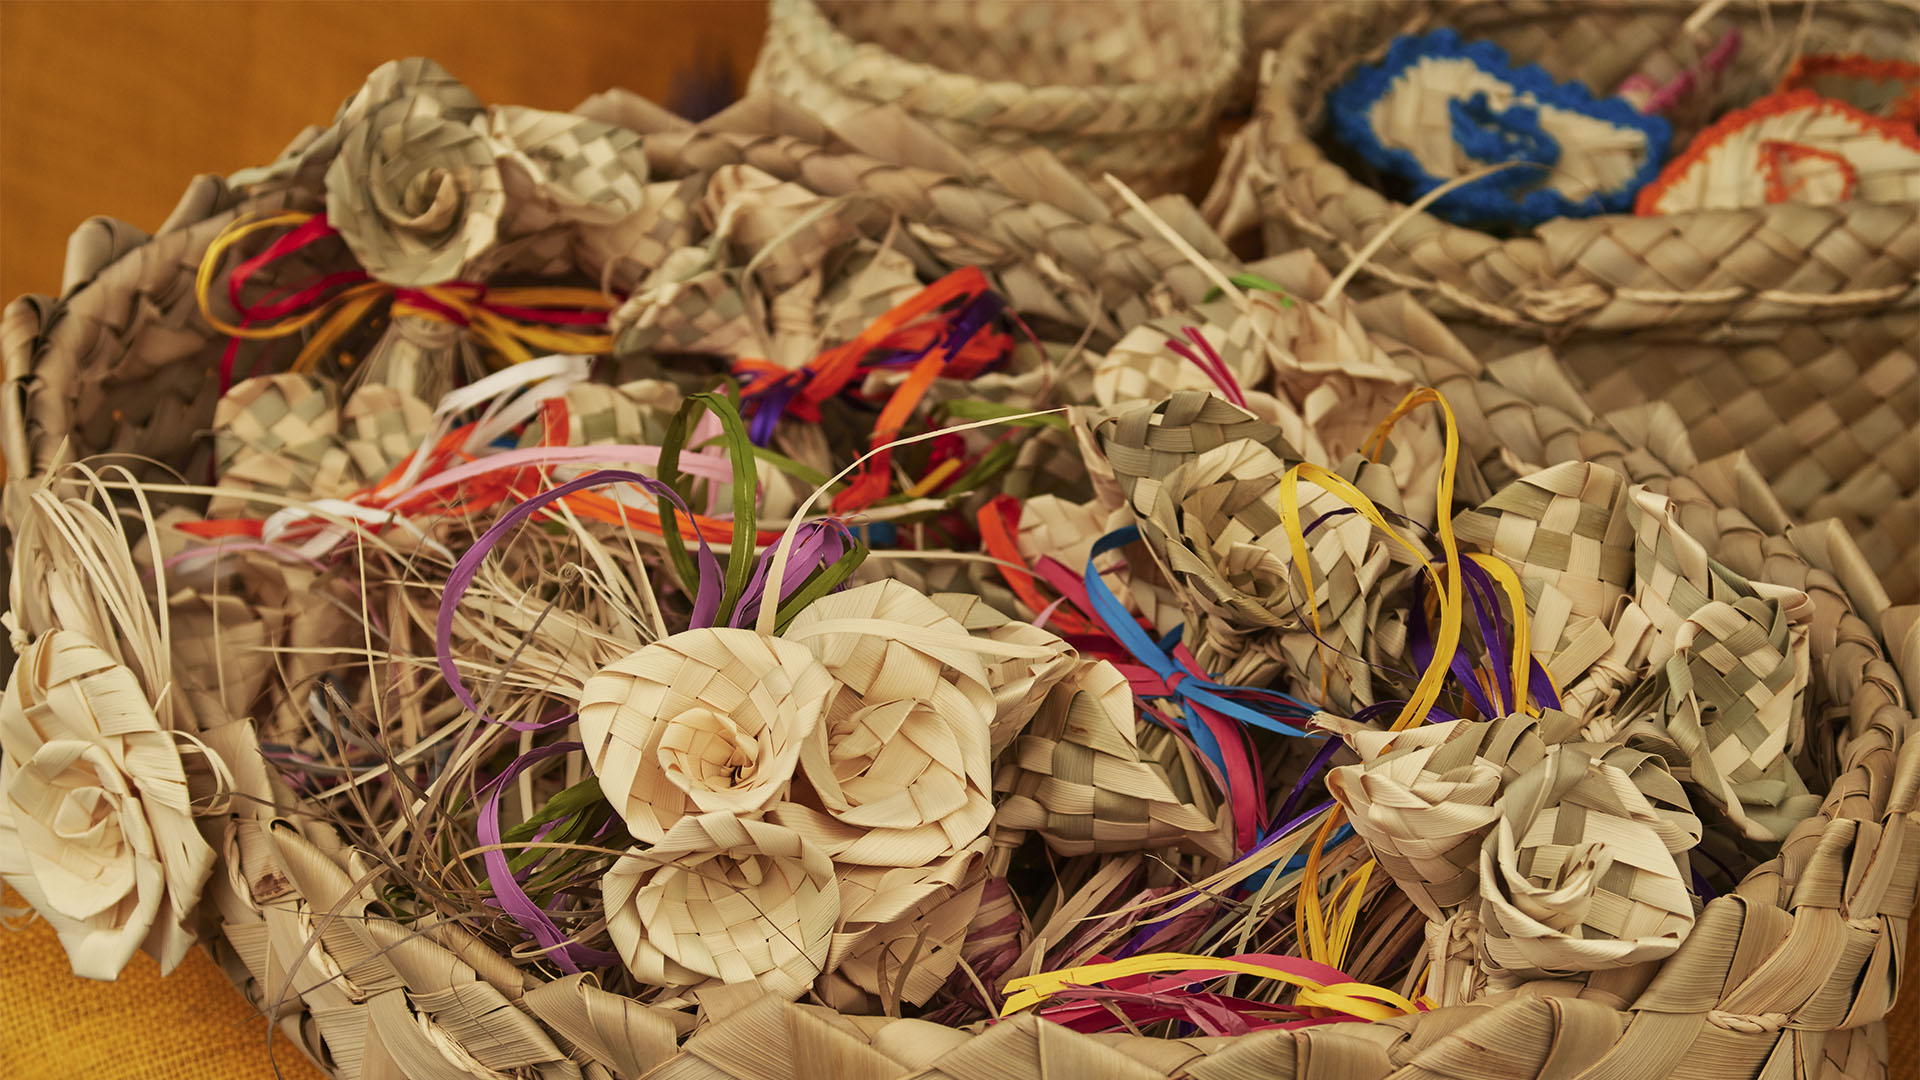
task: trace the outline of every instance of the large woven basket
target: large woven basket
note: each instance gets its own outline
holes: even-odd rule
[[[594,986],[504,958],[458,927],[442,924],[415,935],[357,890],[366,863],[282,790],[271,806],[235,800],[214,952],[285,1037],[334,1074],[435,1077],[1046,1077],[1350,1077],[1785,1076],[1878,1078],[1884,1072],[1882,1019],[1896,991],[1898,954],[1920,874],[1920,836],[1911,820],[1920,783],[1920,729],[1906,700],[1920,685],[1920,645],[1910,611],[1893,610],[1840,528],[1790,525],[1764,483],[1737,458],[1701,463],[1652,408],[1604,419],[1587,410],[1545,357],[1485,367],[1405,294],[1366,300],[1327,298],[1327,310],[1447,396],[1462,419],[1469,473],[1488,484],[1558,461],[1610,464],[1676,500],[1689,530],[1728,568],[1806,591],[1813,605],[1813,707],[1807,729],[1824,804],[1731,894],[1711,901],[1679,953],[1630,977],[1550,982],[1391,1021],[1185,1040],[1079,1035],[1026,1015],[973,1032],[766,998],[686,1038],[673,1017]],[[203,179],[155,236],[99,224],[82,233],[62,299],[22,298],[8,307],[4,326],[8,525],[20,528],[26,497],[62,459],[134,449],[184,473],[204,468],[214,400],[207,378],[225,339],[198,316],[190,282],[208,243],[239,214],[315,201],[297,181],[258,205]],[[653,181],[697,184],[705,171],[740,161],[823,194],[860,196],[915,222],[935,262],[982,260],[1026,315],[1094,322],[1094,341],[1109,345],[1123,327],[1199,300],[1210,286],[1192,259],[1240,269],[1173,201],[1157,207],[1172,238],[1134,214],[1118,218],[1068,183],[1063,207],[1039,205],[983,177],[959,178],[863,156],[805,117],[759,101],[692,128],[625,96],[597,100],[582,111],[640,131]],[[1330,275],[1303,254],[1261,264],[1261,273],[1307,303],[1329,291]],[[46,632],[15,583],[15,611],[22,640]],[[269,955],[280,965],[265,981],[242,960]],[[332,1048],[377,1045],[385,1055],[347,1058]],[[262,768],[242,759],[243,782]]]
[[[1110,3],[937,0],[933,2],[772,0],[768,32],[751,84],[777,93],[831,122],[848,120],[880,103],[895,103],[970,154],[990,155],[1037,145],[1053,150],[1069,167],[1092,179],[1111,171],[1145,194],[1185,189],[1194,166],[1213,145],[1216,120],[1241,66],[1242,39],[1240,0],[1122,0]]]
[[[1920,205],[1780,204],[1751,210],[1558,219],[1511,240],[1412,213],[1330,159],[1322,143],[1326,93],[1399,34],[1452,26],[1466,39],[1491,39],[1513,57],[1607,95],[1638,69],[1682,70],[1699,54],[1701,37],[1686,30],[1697,4],[1503,1],[1488,4],[1323,4],[1268,61],[1256,112],[1208,204],[1226,236],[1258,223],[1271,251],[1306,242],[1339,267],[1385,232],[1361,271],[1382,286],[1411,290],[1489,357],[1548,339],[1600,410],[1653,399],[1674,405],[1704,457],[1745,448],[1798,520],[1837,517],[1847,522],[1896,600],[1920,599],[1920,434],[1920,364],[1911,345],[1920,335]],[[1674,117],[1679,146],[1716,112],[1771,90],[1797,54],[1844,51],[1910,59],[1920,16],[1907,4],[1740,4],[1720,6],[1712,32],[1734,25],[1743,34],[1740,52],[1707,101],[1692,102]]]

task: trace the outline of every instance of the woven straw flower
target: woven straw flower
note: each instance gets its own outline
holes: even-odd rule
[[[1307,686],[1324,687],[1334,707],[1344,711],[1372,702],[1371,671],[1364,658],[1368,600],[1381,594],[1392,565],[1388,543],[1357,515],[1330,516],[1348,505],[1312,483],[1299,484],[1297,511],[1313,570],[1319,637],[1310,628],[1305,589],[1293,561],[1287,527],[1279,511],[1280,480],[1298,457],[1279,431],[1219,398],[1184,390],[1164,402],[1100,422],[1095,432],[1157,560],[1165,567],[1187,615],[1189,645],[1202,669],[1238,683],[1264,683],[1284,664]],[[1338,470],[1387,513],[1401,511],[1400,494],[1390,469],[1350,454]],[[1250,667],[1233,668],[1245,656]]]
[[[1028,731],[1019,737],[1011,765],[1004,769],[997,786],[1008,793],[995,819],[998,828],[1038,831],[1054,850],[1064,855],[1134,851],[1178,845],[1189,851],[1223,857],[1230,855],[1228,836],[1215,816],[1200,769],[1170,738],[1161,742],[1159,753],[1144,753],[1138,738],[1132,692],[1124,676],[1106,660],[1085,662],[1049,695]]]
[[[965,847],[984,832],[993,814],[990,792],[990,730],[998,710],[980,645],[964,627],[924,595],[897,581],[880,581],[825,597],[797,614],[784,637],[809,648],[845,687],[829,708],[822,725],[801,750],[801,765],[811,801],[776,807],[774,816],[829,852],[836,861],[862,865],[919,866]]]
[[[1704,547],[1681,527],[1674,504],[1665,497],[1636,487],[1629,512],[1635,528],[1636,606],[1651,626],[1647,660],[1658,676],[1621,702],[1615,722],[1624,725],[1620,735],[1686,764],[1680,775],[1722,806],[1731,820],[1755,840],[1778,841],[1819,807],[1819,797],[1810,793],[1792,760],[1804,737],[1804,701],[1811,670],[1812,601],[1802,591],[1745,579],[1710,559]]]
[[[1548,748],[1578,733],[1578,721],[1564,713],[1548,709],[1541,718],[1512,715],[1493,721],[1453,721],[1386,733],[1322,713],[1315,725],[1340,735],[1361,761],[1329,771],[1326,786],[1381,865],[1427,918],[1428,992],[1440,1004],[1460,1004],[1482,993],[1485,979],[1478,953],[1481,846],[1500,815],[1495,806],[1506,785],[1544,759]]]
[[[627,853],[601,880],[610,936],[629,970],[643,982],[665,986],[755,983],[770,993],[796,998],[826,966],[831,936],[840,914],[840,891],[830,857],[794,831],[766,821],[743,819],[721,813],[681,819],[659,844]]]
[[[1482,950],[1492,984],[1507,985],[1518,980],[1616,968],[1672,955],[1691,929],[1696,915],[1680,857],[1701,839],[1701,822],[1691,813],[1683,790],[1658,758],[1629,749],[1570,744],[1551,748],[1541,762],[1508,786],[1497,807],[1500,817],[1480,851]]]
[[[145,948],[168,972],[182,959],[195,938],[188,922],[214,865],[214,853],[195,827],[186,776],[172,735],[163,730],[135,675],[77,632],[52,630],[21,653],[0,706],[0,875],[57,930],[76,974],[97,979],[115,979],[137,949]]]
[[[506,199],[497,160],[502,148],[473,123],[483,112],[475,96],[434,65],[402,70],[409,77],[388,88],[385,96],[368,101],[355,122],[340,124],[339,148],[325,174],[328,217],[365,271],[392,285],[421,287],[455,279],[465,264],[493,244]]]
[[[991,641],[1030,646],[1041,651],[1042,656],[985,657],[988,679],[996,701],[996,714],[990,731],[990,751],[994,759],[1027,726],[1054,686],[1075,671],[1077,655],[1070,644],[1049,631],[1010,618],[980,598],[966,593],[934,593],[929,598],[973,634]]]
[[[969,924],[979,908],[985,882],[985,857],[992,842],[985,835],[957,853],[923,867],[844,867],[839,869],[843,913],[830,950],[827,980],[843,979],[865,992],[885,999],[896,994],[907,1003],[922,1004],[943,986],[957,967]]]
[[[659,844],[680,819],[693,814],[722,813],[753,816],[785,797],[803,746],[841,687],[805,646],[743,629],[708,628],[683,632],[652,643],[603,669],[586,683],[580,700],[579,723],[592,768],[635,839]]]

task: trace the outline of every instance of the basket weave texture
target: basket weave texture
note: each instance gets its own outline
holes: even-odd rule
[[[1703,457],[1745,448],[1796,520],[1839,518],[1848,525],[1897,601],[1920,599],[1920,434],[1920,357],[1920,205],[1851,203],[1826,206],[1791,203],[1650,217],[1619,215],[1557,220],[1508,239],[1407,210],[1329,157],[1321,141],[1326,93],[1398,35],[1446,26],[1504,47],[1516,65],[1531,63],[1608,95],[1636,70],[1684,71],[1729,26],[1741,33],[1741,51],[1723,78],[1671,116],[1681,146],[1717,112],[1768,93],[1802,52],[1900,57],[1920,31],[1920,14],[1900,4],[1726,5],[1704,32],[1688,32],[1695,4],[1501,1],[1475,4],[1333,4],[1320,6],[1265,64],[1257,108],[1209,197],[1208,216],[1228,237],[1258,224],[1270,251],[1307,243],[1337,267],[1367,251],[1362,272],[1381,287],[1413,290],[1485,357],[1549,341],[1601,412],[1648,400],[1673,404]]]
[[[1052,150],[1067,166],[1092,179],[1111,171],[1146,195],[1186,188],[1192,168],[1213,145],[1215,123],[1241,67],[1243,32],[1240,0],[1118,0],[1110,3],[947,0],[908,3],[831,0],[771,0],[767,37],[751,85],[779,94],[831,122],[849,121],[878,104],[894,103],[969,154],[996,155],[1036,145]]]
[[[199,737],[240,764],[239,784],[267,801],[237,801],[218,873],[218,958],[282,1034],[335,1075],[451,1077],[1017,1077],[1107,1075],[1121,1078],[1715,1076],[1880,1077],[1884,1017],[1897,989],[1898,952],[1920,880],[1920,730],[1908,701],[1920,685],[1920,623],[1913,608],[1893,608],[1843,528],[1794,524],[1760,475],[1739,455],[1701,460],[1663,407],[1596,415],[1542,352],[1485,365],[1404,292],[1362,300],[1330,294],[1331,278],[1310,255],[1264,261],[1258,271],[1452,402],[1464,439],[1462,489],[1483,496],[1520,474],[1563,462],[1608,466],[1674,501],[1676,517],[1710,557],[1736,573],[1804,592],[1812,665],[1807,735],[1820,804],[1736,890],[1705,905],[1681,949],[1664,960],[1577,977],[1544,978],[1396,1020],[1181,1040],[1079,1035],[1026,1014],[976,1032],[764,998],[681,1038],[686,1017],[509,961],[457,926],[402,927],[361,881],[367,863],[244,756],[243,723],[210,724]],[[912,165],[865,156],[834,130],[774,101],[755,100],[695,128],[630,98],[611,96],[582,111],[638,135],[657,191],[702,191],[720,168],[743,163],[820,195],[857,196],[886,211],[856,225],[880,234],[900,215],[938,263],[983,262],[1021,313],[1091,322],[1100,349],[1164,311],[1199,304],[1210,284],[1192,254],[1229,273],[1241,269],[1180,200],[1156,204],[1165,232],[1134,210],[1118,215],[1070,176],[1028,155],[996,174],[937,167],[960,157],[901,121]],[[153,237],[112,222],[84,229],[62,299],[20,298],[6,309],[0,427],[10,472],[4,518],[17,537],[32,513],[27,500],[64,458],[136,449],[186,474],[205,469],[217,398],[207,375],[225,340],[196,313],[192,273],[216,235],[242,213],[318,205],[319,192],[297,178],[248,199],[203,178]],[[22,604],[17,580],[14,606],[22,642],[50,629],[44,605]],[[1149,792],[1162,818],[1189,812],[1184,793],[1161,784]],[[722,845],[696,815],[682,819],[680,843]],[[781,827],[764,839],[729,837],[730,850],[774,851]],[[806,871],[791,880],[798,897],[826,884]]]

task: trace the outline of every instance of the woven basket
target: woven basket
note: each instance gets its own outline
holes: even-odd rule
[[[1897,954],[1920,875],[1920,838],[1911,819],[1920,782],[1920,728],[1905,700],[1920,684],[1920,645],[1911,612],[1892,609],[1841,529],[1790,526],[1763,482],[1737,459],[1700,463],[1654,408],[1597,418],[1540,353],[1485,367],[1405,294],[1326,301],[1328,313],[1447,395],[1462,420],[1469,491],[1557,461],[1610,465],[1676,500],[1689,530],[1732,570],[1802,589],[1813,599],[1815,707],[1808,726],[1825,802],[1737,892],[1712,901],[1677,955],[1624,977],[1547,983],[1393,1021],[1188,1040],[1079,1035],[1025,1015],[972,1034],[920,1020],[844,1015],[826,1007],[761,999],[681,1040],[689,1019],[503,958],[458,925],[404,927],[360,886],[368,863],[276,786],[232,723],[200,733],[209,747],[235,764],[237,786],[268,801],[235,800],[233,827],[207,902],[221,928],[212,949],[282,1035],[335,1075],[434,1077],[1040,1077],[1573,1076],[1591,1069],[1617,1077],[1801,1075],[1870,1078],[1883,1074],[1881,1020],[1896,992]],[[225,340],[196,314],[192,271],[214,236],[241,213],[317,203],[317,192],[296,182],[257,205],[204,178],[154,237],[112,225],[90,225],[75,245],[64,298],[15,300],[4,323],[8,525],[21,527],[27,496],[60,460],[135,447],[182,472],[204,468],[214,403],[207,375]],[[635,99],[618,95],[582,110],[641,132],[653,183],[700,184],[708,170],[740,161],[823,194],[860,196],[915,220],[933,261],[983,259],[1029,317],[1080,316],[1107,345],[1126,327],[1199,300],[1209,286],[1187,251],[1229,272],[1239,268],[1171,203],[1159,208],[1180,244],[1134,216],[1117,219],[1068,183],[1066,208],[1037,205],[984,178],[958,178],[862,156],[806,117],[756,102],[697,127],[675,122]],[[1265,262],[1259,271],[1305,302],[1328,292],[1330,276],[1305,254]],[[48,630],[15,591],[18,642]]]
[[[1054,151],[1070,168],[1093,179],[1111,171],[1144,194],[1186,189],[1193,167],[1213,145],[1216,120],[1240,68],[1242,41],[1240,0],[1125,0],[1113,3],[952,0],[901,3],[830,0],[772,0],[767,37],[750,85],[777,93],[831,122],[846,121],[880,103],[895,103],[970,154],[993,154],[1038,145]]]
[[[1485,357],[1549,340],[1600,410],[1657,399],[1674,405],[1703,457],[1745,448],[1796,520],[1845,520],[1896,600],[1920,599],[1920,436],[1920,364],[1911,348],[1920,331],[1920,205],[1779,205],[1749,210],[1559,219],[1508,240],[1406,210],[1330,159],[1321,141],[1326,93],[1400,34],[1451,26],[1467,39],[1491,39],[1519,64],[1534,63],[1605,95],[1639,69],[1681,70],[1699,54],[1702,38],[1686,31],[1695,3],[1501,2],[1464,5],[1346,4],[1321,6],[1264,68],[1259,104],[1206,208],[1227,237],[1258,222],[1272,251],[1308,242],[1337,268],[1389,230],[1363,261],[1363,271],[1382,286],[1413,290]],[[1678,146],[1717,111],[1768,92],[1799,53],[1850,52],[1905,57],[1920,30],[1920,17],[1907,5],[1725,4],[1712,27],[1738,26],[1742,48],[1712,94],[1673,113]]]

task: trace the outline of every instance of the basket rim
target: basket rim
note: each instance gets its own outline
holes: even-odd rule
[[[1131,133],[1185,129],[1192,114],[1202,113],[1227,93],[1244,63],[1243,0],[1215,0],[1186,6],[1206,12],[1217,33],[1210,36],[1232,63],[1209,68],[1203,65],[1191,77],[1171,82],[1137,80],[1114,84],[1025,83],[1006,79],[987,79],[901,56],[871,42],[859,42],[838,27],[815,0],[771,0],[766,48],[782,47],[798,66],[841,92],[884,105],[912,88],[937,83],[971,92],[952,96],[957,103],[982,93],[1024,98],[1032,109],[1050,111],[1091,101],[1103,104],[1173,103],[1160,124],[1136,126]],[[915,108],[944,122],[1041,133],[1079,130],[1079,125],[1067,114],[1053,125],[1040,127],[994,118],[982,120],[967,116],[960,107],[935,111],[922,102]],[[833,77],[833,69],[861,57],[879,58],[886,79],[854,84]],[[831,68],[817,62],[823,54],[830,57]],[[1106,137],[1121,138],[1130,132],[1112,132]],[[794,48],[802,40],[816,48]]]

